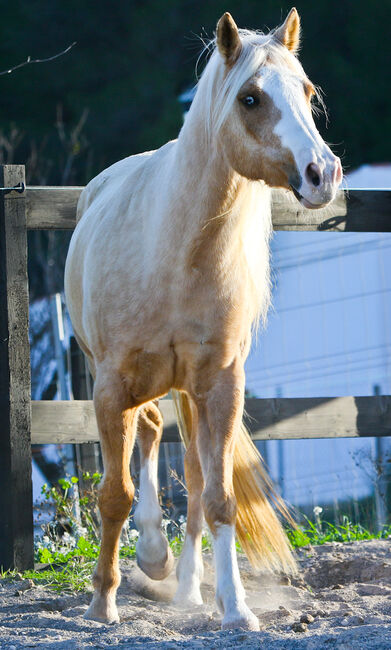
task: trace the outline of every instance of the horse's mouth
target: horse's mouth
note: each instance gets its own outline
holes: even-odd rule
[[[324,206],[325,205],[324,203],[320,204],[314,204],[309,201],[300,194],[296,188],[292,185],[290,185],[290,187],[294,195],[299,202],[302,206],[308,209],[318,209]]]

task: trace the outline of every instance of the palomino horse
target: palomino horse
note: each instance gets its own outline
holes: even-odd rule
[[[315,90],[295,56],[299,39],[299,16],[293,8],[283,25],[268,35],[238,29],[228,12],[219,20],[214,51],[200,80],[194,100],[178,138],[156,151],[132,156],[111,166],[90,182],[80,197],[77,222],[66,265],[66,297],[76,336],[89,361],[95,379],[94,398],[105,469],[99,500],[102,523],[102,548],[93,579],[95,593],[85,617],[108,623],[118,621],[116,593],[120,578],[118,560],[120,532],[132,505],[134,489],[128,468],[137,430],[141,456],[140,495],[134,519],[140,532],[136,553],[139,565],[150,578],[163,579],[172,568],[173,558],[161,530],[161,514],[157,497],[157,456],[163,423],[156,399],[173,388],[183,437],[188,446],[184,465],[188,491],[188,517],[184,549],[177,568],[178,586],[174,603],[201,604],[200,582],[202,577],[201,536],[203,514],[212,533],[216,571],[216,600],[223,617],[223,628],[259,629],[258,620],[246,604],[235,552],[235,531],[253,564],[262,559],[269,565],[294,570],[294,561],[282,528],[269,501],[271,490],[255,449],[241,424],[244,400],[244,362],[249,351],[252,327],[266,314],[269,302],[269,237],[271,229],[271,187],[291,188],[304,206],[317,209],[333,199],[342,176],[341,165],[317,132],[309,105]]]

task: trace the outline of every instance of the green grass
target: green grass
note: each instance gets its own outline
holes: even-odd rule
[[[52,551],[47,548],[37,548],[35,555],[37,562],[36,569],[20,572],[16,570],[0,571],[0,580],[26,580],[31,579],[34,583],[43,585],[59,593],[70,593],[90,591],[92,587],[91,578],[100,550],[100,546],[92,544],[83,538],[79,538],[77,547],[67,552]],[[179,535],[171,539],[169,543],[175,557],[180,555],[183,545],[183,538]],[[120,550],[120,558],[135,558],[136,552],[135,544],[123,545]],[[209,539],[203,537],[203,550],[209,550],[211,546]]]
[[[17,571],[0,571],[0,580],[31,580],[38,585],[43,585],[48,588],[61,594],[83,592],[90,591],[92,587],[91,581],[91,577],[95,562],[89,559],[81,561],[76,561],[74,559],[62,564],[52,564],[47,568],[40,570],[28,570],[21,573]]]
[[[40,547],[36,549],[36,557],[38,564],[43,566],[35,570],[29,570],[22,573],[16,571],[0,572],[0,578],[12,580],[31,579],[37,584],[41,584],[59,593],[66,593],[85,592],[91,590],[91,577],[100,549],[99,545],[80,537],[75,548],[67,552],[63,552]],[[373,539],[387,539],[391,534],[391,527],[387,526],[379,533],[372,533],[358,524],[353,524],[345,517],[343,523],[337,526],[325,521],[314,523],[307,519],[306,525],[286,531],[292,546],[296,548],[319,545],[332,542],[349,542]],[[175,556],[179,555],[182,549],[184,539],[183,534],[178,534],[169,541],[170,546]],[[135,542],[120,548],[120,558],[134,558],[136,553]],[[202,544],[204,551],[211,550],[211,543],[208,536],[204,536]],[[239,543],[236,550],[242,552]]]
[[[342,519],[342,524],[336,525],[330,523],[319,519],[315,523],[306,518],[306,524],[295,529],[287,529],[287,535],[293,547],[298,548],[310,545],[321,545],[332,542],[344,542],[363,541],[371,539],[386,539],[391,536],[391,526],[385,526],[379,533],[372,533],[359,524],[353,524],[345,515]]]

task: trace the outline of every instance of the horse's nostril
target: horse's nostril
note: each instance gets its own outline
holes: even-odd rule
[[[316,187],[320,186],[321,180],[321,174],[320,170],[316,164],[312,163],[310,163],[307,168],[306,171],[306,175],[307,179],[310,183]]]

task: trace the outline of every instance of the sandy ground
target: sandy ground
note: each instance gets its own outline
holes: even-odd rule
[[[241,572],[250,605],[260,620],[261,632],[220,631],[220,618],[214,605],[212,557],[206,554],[206,576],[203,586],[204,606],[188,611],[177,612],[168,602],[175,588],[174,574],[162,583],[147,580],[132,561],[122,563],[123,577],[118,599],[121,624],[110,626],[84,620],[82,616],[90,599],[90,594],[61,596],[25,581],[0,581],[0,648],[11,650],[33,647],[51,650],[73,650],[85,648],[146,648],[150,649],[211,648],[287,649],[360,648],[391,648],[391,540],[343,544],[333,544],[305,549],[299,554],[302,576],[295,580],[253,574],[246,560],[240,557]]]

